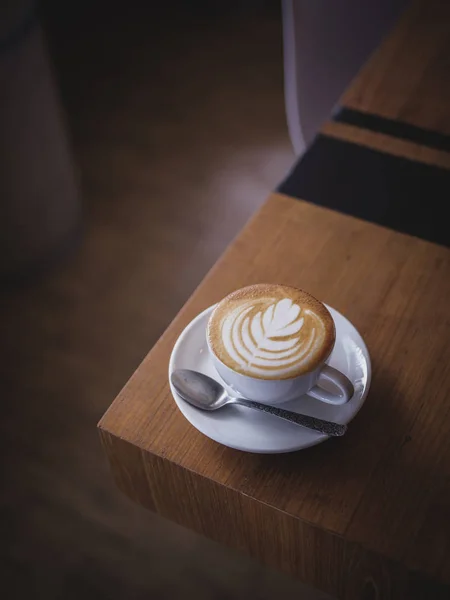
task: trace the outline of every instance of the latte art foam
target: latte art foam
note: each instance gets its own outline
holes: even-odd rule
[[[325,307],[311,296],[299,290],[285,286],[271,285],[260,285],[238,290],[223,300],[214,311],[208,327],[208,336],[210,345],[220,360],[236,371],[253,377],[271,379],[283,379],[296,376],[313,368],[327,357],[334,342],[334,322]]]
[[[299,306],[287,298],[282,300],[271,299],[260,308],[255,309],[251,301],[231,312],[224,320],[222,327],[222,338],[224,346],[231,358],[249,374],[260,375],[270,370],[273,377],[282,377],[288,375],[291,370],[296,370],[308,358],[309,354],[322,345],[324,336],[324,326],[314,313],[308,310],[301,316],[302,312]],[[305,337],[299,335],[304,325],[305,317],[310,318],[314,323]]]

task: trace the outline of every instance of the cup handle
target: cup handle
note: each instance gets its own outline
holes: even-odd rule
[[[354,394],[354,387],[350,380],[342,373],[336,369],[330,366],[325,364],[322,368],[316,385],[308,391],[308,394],[314,398],[323,402],[334,405],[342,405],[348,402]],[[320,387],[321,382],[330,382],[339,389],[339,394],[334,394]]]

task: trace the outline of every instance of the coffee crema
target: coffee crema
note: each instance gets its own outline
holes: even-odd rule
[[[209,346],[219,360],[234,371],[252,377],[264,379],[286,379],[295,377],[313,370],[325,361],[333,348],[335,337],[335,329],[333,319],[324,305],[309,294],[297,288],[276,284],[259,284],[246,287],[231,293],[220,302],[214,310],[209,320],[207,332]]]

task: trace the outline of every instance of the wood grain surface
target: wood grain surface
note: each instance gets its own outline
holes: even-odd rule
[[[401,121],[427,129],[434,130],[450,135],[450,113],[448,109],[450,102],[450,3],[446,0],[416,0],[362,69],[341,99],[341,104],[347,107]]]
[[[102,441],[119,487],[137,502],[212,538],[241,549],[328,592],[343,598],[428,598],[430,581],[436,582],[433,598],[446,597],[450,580],[450,413],[449,332],[450,251],[445,248],[274,193],[217,263],[134,374],[99,424]],[[176,338],[194,316],[235,288],[261,281],[272,281],[303,287],[350,318],[366,340],[373,359],[373,383],[367,402],[345,437],[302,452],[279,456],[246,455],[219,445],[200,434],[179,413],[168,389],[167,364]]]

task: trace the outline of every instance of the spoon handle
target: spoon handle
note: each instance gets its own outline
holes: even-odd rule
[[[250,408],[262,411],[299,425],[319,432],[331,436],[340,436],[344,435],[347,429],[346,425],[339,424],[310,416],[297,413],[283,409],[238,397],[233,399],[235,403]]]

